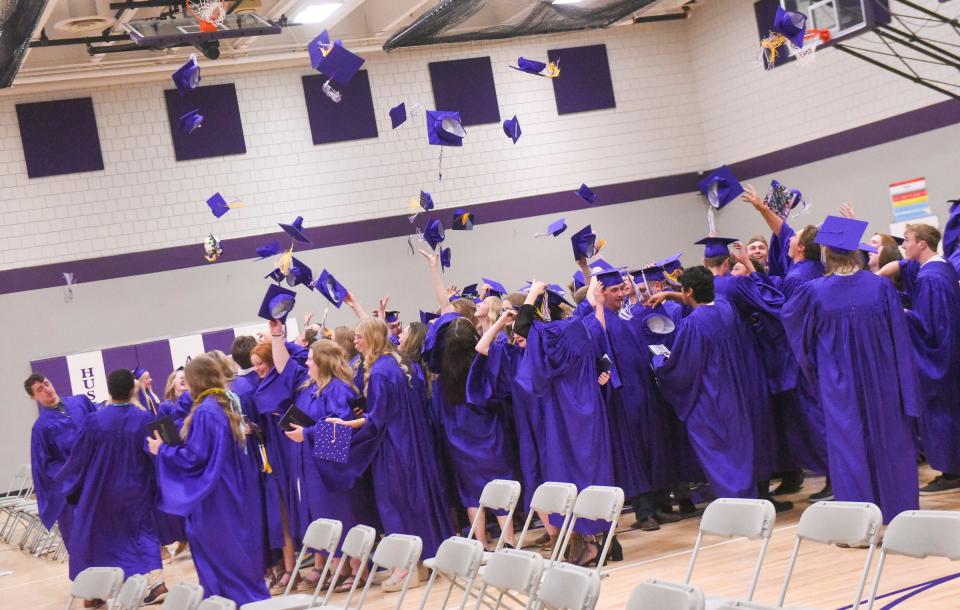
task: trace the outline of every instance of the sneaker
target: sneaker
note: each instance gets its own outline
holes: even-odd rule
[[[660,524],[674,523],[682,520],[682,517],[671,512],[665,512],[659,511],[653,514],[653,518]]]
[[[774,506],[777,513],[785,512],[791,510],[794,506],[792,502],[788,501],[784,501],[773,499],[772,497],[767,499],[772,502]]]
[[[164,582],[158,582],[151,586],[146,595],[143,601],[143,605],[153,605],[162,602],[165,598],[168,592]]]
[[[822,490],[808,497],[810,502],[827,501],[834,501],[835,497],[832,491],[832,486],[828,483]]]
[[[654,517],[650,516],[643,520],[636,521],[631,525],[631,529],[639,529],[647,532],[660,530],[661,529],[660,525]]]
[[[930,496],[943,494],[960,491],[960,477],[950,477],[946,475],[940,475],[924,487],[920,487],[919,494],[922,496]]]
[[[804,475],[803,471],[796,471],[792,472],[784,473],[780,483],[771,493],[775,496],[780,495],[788,495],[798,493],[802,487],[804,480]]]

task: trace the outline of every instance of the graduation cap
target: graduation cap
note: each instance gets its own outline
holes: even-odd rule
[[[475,298],[479,296],[478,284],[474,283],[463,287],[460,294],[457,298],[466,298],[470,299]]]
[[[447,268],[451,267],[451,257],[452,255],[450,247],[441,249],[440,256],[441,270]]]
[[[313,280],[312,270],[304,263],[294,257],[290,267],[286,278],[289,286],[294,287],[298,285],[305,285],[309,286]]]
[[[278,283],[282,282],[286,276],[280,268],[274,268],[269,274],[264,277],[264,279],[269,279]]]
[[[672,273],[677,270],[682,268],[683,266],[680,259],[684,253],[680,252],[656,262],[653,266],[662,267],[665,273]]]
[[[347,289],[334,278],[325,268],[321,273],[313,287],[324,295],[335,307],[340,308],[348,293]]]
[[[181,134],[186,135],[191,135],[201,127],[204,119],[204,116],[200,114],[198,109],[192,109],[178,118],[178,128]]]
[[[481,281],[490,287],[487,293],[490,296],[496,296],[501,297],[509,293],[503,284],[487,278],[482,278]]]
[[[432,250],[436,250],[437,246],[445,240],[444,228],[441,220],[435,218],[429,221],[424,231],[423,238],[430,246]]]
[[[293,310],[295,303],[295,293],[276,284],[271,284],[268,288],[260,307],[258,316],[264,319],[271,320],[278,320],[285,323],[288,314]]]
[[[191,54],[187,62],[175,71],[172,75],[173,82],[181,96],[185,95],[189,92],[197,88],[201,79],[200,71],[195,54]]]
[[[634,278],[634,282],[638,283],[642,283],[645,281],[665,281],[665,269],[661,266],[653,265],[655,266],[632,270],[628,273]]]
[[[426,113],[426,124],[428,140],[431,145],[450,146],[462,146],[462,140],[466,133],[461,122],[460,113],[451,111],[428,111]]]
[[[869,253],[878,253],[878,249],[870,244],[868,243],[862,242],[858,245],[857,249],[862,252]]]
[[[699,188],[710,204],[716,209],[721,209],[745,191],[742,186],[729,168],[723,166],[710,174],[699,183]]]
[[[504,133],[511,138],[514,144],[515,144],[521,136],[522,132],[517,116],[515,114],[512,119],[505,120],[502,125]]]
[[[410,207],[413,209],[417,209],[417,214],[419,214],[421,210],[426,211],[432,210],[435,206],[431,194],[421,190],[418,196],[410,198]]]
[[[340,39],[331,44],[329,34],[325,29],[322,33],[309,43],[308,48],[312,67],[317,71],[327,76],[331,80],[341,85],[346,85],[351,81],[366,60],[346,49]]]
[[[597,196],[586,184],[582,184],[576,192],[579,197],[588,203],[592,205],[597,201]]]
[[[206,202],[210,208],[215,217],[219,218],[226,214],[231,209],[235,209],[245,207],[243,203],[237,202],[228,203],[218,191],[214,195],[209,198]]]
[[[521,56],[517,61],[517,66],[509,66],[512,68],[526,73],[543,77],[552,78],[558,77],[560,73],[559,62],[551,62],[549,65],[543,62],[527,59]],[[544,74],[544,70],[548,71]]]
[[[567,230],[567,226],[563,217],[549,224],[545,233],[538,233],[533,236],[535,237],[558,236]]]
[[[384,315],[384,321],[388,323],[394,323],[399,321],[399,311],[386,311]]]
[[[591,258],[597,254],[606,243],[602,240],[597,241],[597,236],[592,232],[591,225],[587,225],[572,236],[571,241],[575,260],[579,260],[585,258]]]
[[[903,245],[905,238],[900,236],[893,235],[889,236],[895,241],[898,247]]]
[[[474,226],[474,214],[465,211],[465,210],[459,209],[455,210],[452,225],[452,230],[472,230]]]
[[[860,241],[868,223],[864,221],[836,216],[827,216],[820,228],[814,241],[819,245],[829,247],[833,249],[850,252],[860,248]]]
[[[802,13],[786,10],[778,5],[772,27],[773,31],[783,35],[797,48],[803,47],[806,28],[806,23],[807,17]]]
[[[257,247],[255,251],[259,258],[255,260],[262,260],[280,253],[282,250],[279,240],[273,240],[265,244]]]
[[[302,216],[297,216],[295,220],[290,224],[278,223],[281,228],[290,236],[297,241],[305,243],[311,243],[304,233],[303,226],[302,227],[303,220]]]
[[[674,332],[676,325],[674,321],[668,316],[659,313],[655,313],[647,316],[644,320],[644,324],[650,332],[660,335],[665,335]]]
[[[437,314],[420,310],[419,315],[420,313],[420,319],[421,323],[425,325],[429,325],[432,321],[439,318],[439,314]]]
[[[694,243],[705,246],[704,253],[704,258],[710,258],[722,256],[729,256],[728,245],[734,243],[738,240],[734,238],[714,237],[706,237]]]
[[[624,283],[624,280],[621,269],[613,269],[607,270],[594,274],[600,284],[607,288],[613,287]]]
[[[135,380],[139,380],[147,371],[146,369],[141,366],[136,366],[131,372]]]
[[[223,251],[220,240],[211,233],[206,236],[203,244],[205,255],[205,259],[209,262],[216,262]]]
[[[391,121],[392,129],[395,129],[407,121],[407,116],[405,103],[400,103],[400,104],[390,109],[389,114]]]

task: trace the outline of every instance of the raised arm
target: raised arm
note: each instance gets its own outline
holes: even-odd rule
[[[357,318],[361,320],[365,319],[367,316],[366,312],[354,295],[349,291],[347,295],[344,299],[343,302],[349,306]]]
[[[428,252],[422,249],[418,251],[424,256],[427,261],[430,272],[436,298],[440,308],[440,314],[450,313],[454,311],[441,278],[438,268],[439,254]]]
[[[605,318],[605,302],[602,286],[595,277],[590,279],[590,285],[587,294],[588,299],[594,307],[595,315],[601,326],[606,329]]]
[[[284,325],[278,320],[270,320],[269,325],[271,336],[272,352],[274,363],[274,367],[278,374],[282,373],[290,358],[285,342]]]
[[[733,245],[733,252],[732,254],[736,261],[742,264],[746,268],[748,275],[756,272],[756,269],[752,261],[747,254],[745,247],[741,242],[735,242]]]
[[[487,357],[490,347],[493,343],[500,332],[511,322],[516,318],[516,312],[511,309],[505,309],[495,323],[485,332],[476,345],[476,352]]]
[[[877,275],[892,278],[900,277],[901,269],[900,261],[891,261],[885,265],[877,271]]]
[[[758,211],[765,221],[773,234],[779,234],[784,221],[780,217],[767,207],[763,200],[759,196],[752,185],[747,184],[745,188],[745,192],[741,195],[741,199],[749,203]]]

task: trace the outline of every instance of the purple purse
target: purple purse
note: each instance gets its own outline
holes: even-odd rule
[[[315,440],[313,450],[314,458],[340,463],[347,463],[349,456],[349,450],[353,429],[348,426],[340,425],[328,422],[317,422],[316,427]]]

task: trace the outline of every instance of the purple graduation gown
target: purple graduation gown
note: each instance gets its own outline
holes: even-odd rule
[[[254,395],[260,382],[260,378],[255,371],[251,370],[235,377],[230,383],[229,390],[234,393],[239,401],[246,422],[251,428],[251,433],[246,436],[246,457],[253,463],[258,476],[258,499],[262,509],[260,513],[262,518],[260,530],[263,534],[264,566],[271,563],[270,524],[267,519],[266,489],[267,479],[264,470],[263,456],[261,452],[261,446],[265,449],[263,432],[261,424],[263,419],[258,412],[254,400]],[[273,533],[282,543],[282,527],[278,521]]]
[[[944,228],[942,236],[942,245],[945,259],[950,262],[959,275],[960,273],[960,199],[951,204],[949,212],[949,216]]]
[[[58,475],[62,494],[75,506],[73,527],[69,548],[69,576],[72,580],[87,567],[121,567],[125,577],[161,569],[160,543],[157,537],[154,513],[157,492],[153,458],[143,450],[146,427],[154,418],[154,414],[127,403],[123,405],[109,404],[84,419],[72,448],[70,456]]]
[[[57,408],[39,407],[39,414],[33,425],[31,435],[31,464],[35,495],[37,499],[40,520],[47,529],[52,528],[54,523],[58,522],[64,543],[69,550],[70,533],[73,517],[73,508],[67,505],[56,477],[68,458],[75,441],[80,426],[87,415],[95,411],[97,407],[85,394],[61,398],[65,413],[61,413]]]
[[[160,403],[157,410],[158,417],[168,416],[172,418],[178,429],[182,427],[184,420],[191,410],[193,401],[189,391],[185,391],[174,401],[165,400]]]
[[[920,396],[915,361],[911,350],[903,349],[910,341],[907,323],[896,290],[889,281],[864,271],[848,276],[828,276],[812,280],[800,287],[782,310],[782,320],[787,330],[791,346],[805,374],[816,381],[824,416],[831,482],[837,500],[872,502],[880,506],[886,523],[901,511],[918,509],[916,450],[909,417],[920,415]]]
[[[175,515],[170,515],[156,509],[155,515],[157,536],[161,544],[167,545],[186,540],[183,518]],[[182,428],[183,422],[192,407],[192,400],[189,391],[185,391],[174,401],[165,400],[160,403],[157,409],[157,417],[168,416],[172,418],[178,430]]]
[[[677,330],[671,357],[658,366],[657,373],[665,397],[674,407],[679,418],[686,423],[690,440],[705,475],[718,497],[757,498],[757,476],[754,457],[755,446],[753,422],[756,405],[766,405],[766,386],[762,383],[763,371],[750,329],[727,300],[717,299],[714,304],[696,307],[683,320]]]
[[[912,277],[903,284],[911,286],[910,296],[913,307],[906,312],[924,403],[924,410],[920,422],[921,442],[929,463],[934,468],[950,475],[960,475],[960,381],[960,287],[957,271],[947,262],[929,261],[921,267],[917,261],[900,261],[901,273]]]
[[[157,456],[158,485],[161,497],[160,508],[169,513],[184,516],[187,536],[200,582],[206,594],[227,597],[240,605],[270,597],[264,579],[262,518],[257,471],[232,433],[226,414],[213,397],[207,397],[195,408],[188,434],[182,446],[162,445]]]

